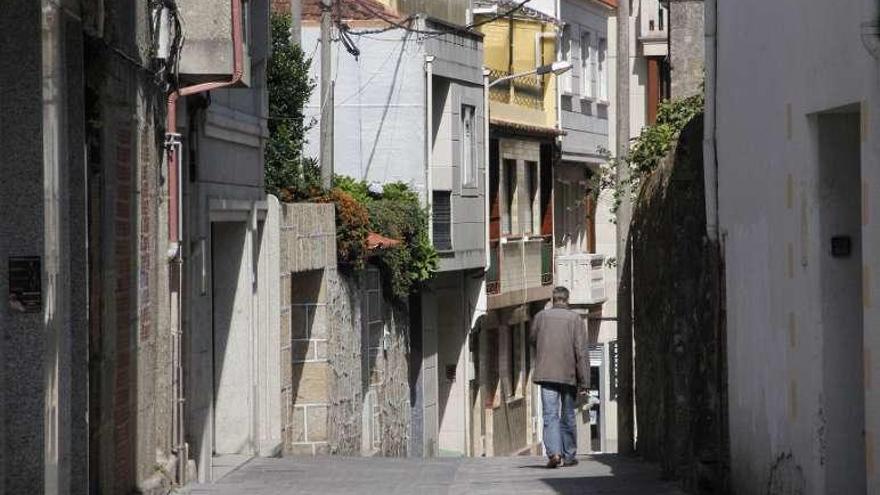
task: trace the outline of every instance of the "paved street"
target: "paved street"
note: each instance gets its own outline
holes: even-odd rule
[[[684,493],[671,484],[659,481],[658,470],[642,462],[610,456],[582,457],[580,465],[554,470],[543,469],[543,459],[531,457],[460,459],[315,458],[255,459],[229,474],[214,485],[197,485],[190,488],[192,495],[348,494],[553,494],[676,495]]]

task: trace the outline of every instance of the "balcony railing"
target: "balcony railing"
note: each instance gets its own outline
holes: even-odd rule
[[[540,287],[553,284],[553,255],[552,236],[512,238],[492,242],[490,255],[491,261],[491,266],[487,276],[487,293],[494,295],[514,291]]]
[[[510,103],[532,109],[539,110],[543,110],[544,106],[544,93],[543,76],[534,75],[530,75],[499,83],[491,88],[489,96],[491,101],[502,103]],[[506,71],[491,69],[489,76],[490,82],[511,75]]]

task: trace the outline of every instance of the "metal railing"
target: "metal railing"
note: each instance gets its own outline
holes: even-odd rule
[[[510,103],[532,109],[539,110],[544,110],[544,86],[543,82],[545,76],[541,75],[528,75],[508,81],[501,82],[491,87],[489,93],[490,100],[501,103]],[[495,69],[490,69],[489,74],[489,81],[493,82],[504,77],[511,75],[508,71],[504,71]]]
[[[512,291],[541,287],[553,283],[553,253],[552,236],[509,238],[502,240],[497,240],[490,243],[491,266],[487,276],[487,293],[494,295]]]

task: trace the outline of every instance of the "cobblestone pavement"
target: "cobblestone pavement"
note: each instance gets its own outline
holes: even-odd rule
[[[532,457],[484,458],[470,459],[409,459],[329,457],[315,458],[254,459],[212,485],[192,485],[187,491],[193,495],[233,495],[316,494],[320,495],[347,494],[556,494],[683,495],[673,484],[659,481],[659,471],[654,467],[635,460],[609,455],[581,457],[580,465],[552,470],[545,469],[543,459]]]

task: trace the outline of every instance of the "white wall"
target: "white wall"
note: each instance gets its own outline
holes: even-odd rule
[[[397,30],[357,39],[361,55],[357,60],[343,49],[334,49],[333,70],[335,77],[335,132],[334,155],[335,173],[373,182],[403,181],[423,193],[425,185],[425,84],[424,55],[414,36]],[[320,118],[320,72],[319,27],[308,24],[302,27],[302,46],[308,55],[314,50],[311,71],[317,86],[305,108],[306,121]],[[320,126],[316,124],[309,133],[305,152],[307,156],[320,157]]]
[[[571,35],[571,62],[573,67],[568,76],[572,79],[572,95],[562,95],[562,127],[567,133],[562,139],[563,159],[589,163],[594,166],[603,160],[599,148],[609,149],[609,129],[614,127],[614,122],[610,117],[610,94],[606,95],[606,101],[600,101],[598,97],[598,89],[594,89],[592,98],[586,99],[585,84],[582,63],[582,37],[585,32],[589,32],[593,53],[594,63],[598,63],[598,39],[604,38],[608,41],[608,33],[610,9],[590,0],[562,0],[561,5],[561,18],[569,27]],[[606,57],[604,61],[604,74],[608,75],[616,68],[610,44],[606,44]],[[606,84],[611,84],[606,77]]]
[[[821,257],[830,242],[820,237],[819,169],[814,114],[854,103],[861,111],[862,238],[864,254],[863,276],[866,466],[869,493],[880,493],[880,473],[874,457],[880,425],[880,396],[877,392],[876,356],[880,347],[876,296],[879,262],[872,254],[880,247],[876,198],[880,181],[877,107],[880,100],[877,64],[862,46],[859,29],[873,1],[823,2],[741,0],[737,2],[719,2],[718,135],[720,221],[726,267],[730,442],[733,492],[741,494],[764,493],[770,483],[804,488],[804,493],[846,493],[826,484],[828,466],[824,458],[829,427],[823,376],[823,342]]]

